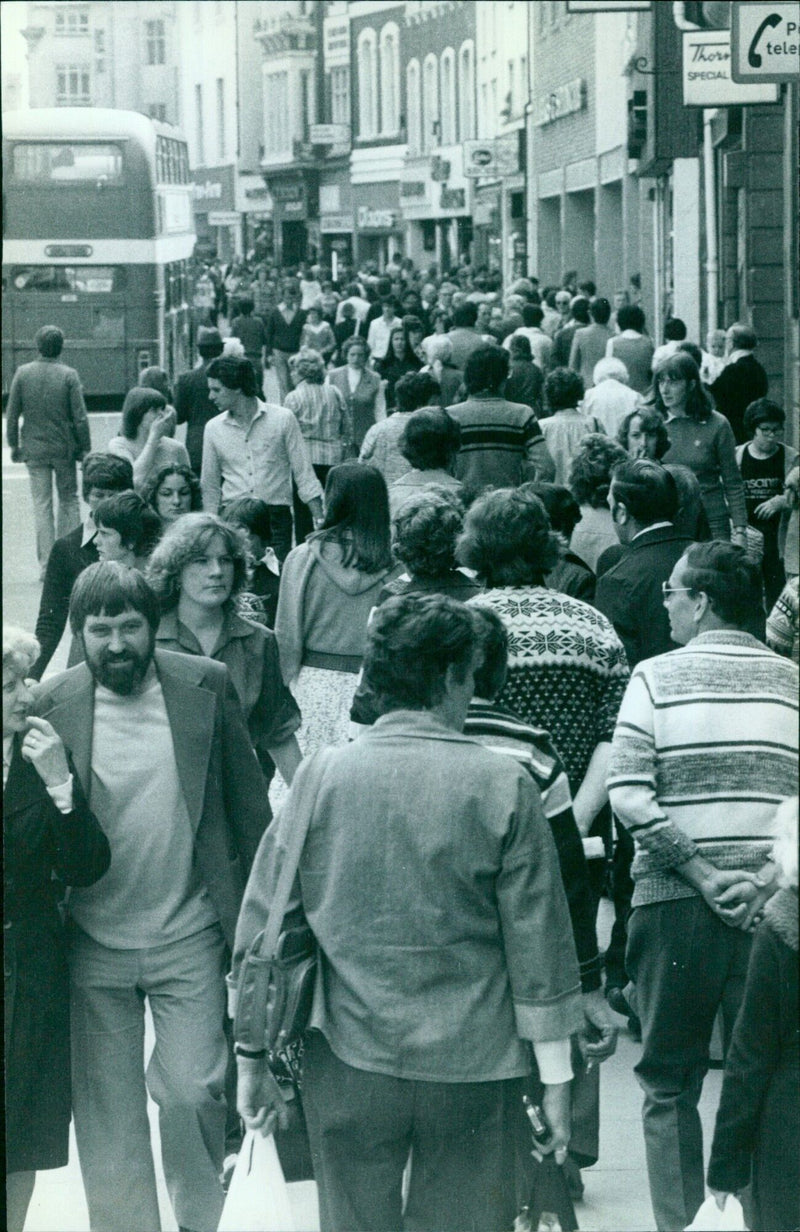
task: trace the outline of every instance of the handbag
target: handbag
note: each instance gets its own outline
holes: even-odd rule
[[[287,1186],[272,1136],[266,1137],[249,1130],[242,1143],[218,1226],[218,1232],[294,1232],[295,1226]]]
[[[312,783],[306,774],[297,788],[296,814],[301,823],[293,825],[265,928],[256,935],[246,950],[235,985],[231,976],[227,977],[230,1015],[234,1023],[234,1040],[248,1051],[276,1053],[298,1043],[307,1026],[312,1006],[317,968],[317,942],[304,916],[283,929],[285,914],[308,830],[319,779]]]

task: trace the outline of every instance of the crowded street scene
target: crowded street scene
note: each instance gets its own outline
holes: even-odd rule
[[[8,1232],[774,1232],[800,1231],[800,1015],[798,1011],[798,663],[800,659],[800,323],[797,160],[800,111],[800,18],[796,3],[554,0],[2,0],[3,822],[5,1225]]]

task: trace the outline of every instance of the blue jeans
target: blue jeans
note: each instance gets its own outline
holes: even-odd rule
[[[74,460],[60,460],[45,464],[26,464],[29,476],[34,509],[37,555],[40,568],[43,573],[55,539],[63,537],[80,523],[80,510],[77,491],[77,468]],[[58,495],[57,523],[54,527],[53,504],[53,480],[54,476]]]
[[[93,1232],[157,1232],[161,1228],[147,1112],[147,1090],[158,1106],[163,1168],[177,1223],[200,1232],[215,1232],[225,1200],[218,1174],[222,1171],[225,1122],[224,1084],[228,1049],[223,1031],[225,944],[218,925],[175,942],[145,949],[115,950],[99,944],[75,927],[70,952],[73,1109],[77,1146]],[[144,1074],[144,998],[149,1000],[155,1031],[155,1046]]]
[[[742,999],[752,936],[724,924],[698,896],[635,907],[629,921],[625,967],[636,988],[637,1009],[642,1023],[643,1049],[634,1071],[644,1092],[643,1121],[651,1199],[659,1232],[683,1229],[691,1222],[705,1197],[701,1124],[697,1106],[709,1061],[709,1047],[716,1013],[721,1009],[726,1046]]]

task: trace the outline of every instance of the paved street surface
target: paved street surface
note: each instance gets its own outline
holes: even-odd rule
[[[616,1056],[603,1065],[601,1099],[601,1152],[599,1164],[583,1173],[586,1187],[585,1200],[576,1208],[581,1228],[591,1232],[648,1232],[654,1228],[647,1187],[640,1113],[641,1094],[632,1072],[640,1048],[623,1032]],[[40,596],[34,546],[31,502],[25,467],[12,464],[5,444],[3,450],[3,587],[4,619],[33,630]],[[72,1141],[68,1167],[39,1175],[26,1226],[26,1232],[86,1232],[88,1221],[75,1148]],[[312,1232],[318,1228],[316,1186],[310,1181],[290,1186],[298,1232]],[[722,1075],[713,1070],[706,1079],[701,1108],[708,1152]],[[163,1232],[174,1232],[176,1225],[159,1171]],[[93,445],[98,446],[111,435],[112,423],[92,416]],[[610,928],[610,904],[605,900],[601,906],[601,942],[606,941]],[[65,635],[50,670],[61,670],[66,662],[69,634]],[[150,1106],[155,1158],[159,1160],[156,1107]],[[152,1029],[149,1023],[144,1047],[152,1048]],[[275,397],[268,382],[267,397]]]

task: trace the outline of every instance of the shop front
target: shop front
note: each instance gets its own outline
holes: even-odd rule
[[[354,203],[355,257],[359,267],[368,261],[374,263],[379,271],[383,270],[395,252],[404,252],[403,222],[400,208],[399,187],[397,181],[381,183],[359,184],[353,195]]]
[[[325,168],[321,173],[319,196],[320,249],[322,262],[331,272],[334,281],[338,280],[342,266],[353,266],[354,203],[353,192],[349,177],[349,161],[336,168]]]
[[[471,190],[463,172],[462,147],[445,147],[431,157],[409,161],[403,173],[399,187],[402,213],[406,224],[408,255],[419,265],[436,263],[443,273],[472,258],[474,236],[471,212]]]
[[[317,192],[308,176],[264,176],[273,202],[273,233],[275,258],[279,265],[286,267],[295,266],[306,260],[315,261],[318,255],[319,233],[309,222],[316,216]]]

